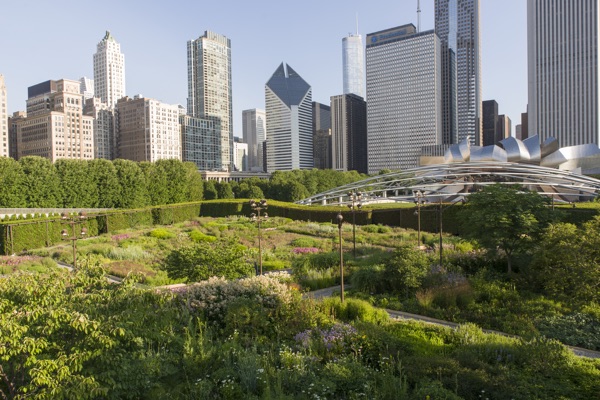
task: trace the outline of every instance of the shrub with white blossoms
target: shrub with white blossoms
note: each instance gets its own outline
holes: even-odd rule
[[[267,275],[259,276],[236,280],[227,280],[223,278],[215,277],[178,290],[184,297],[189,308],[197,311],[201,311],[208,320],[219,321],[224,318],[229,305],[235,301],[246,300],[254,305],[269,309],[274,309],[291,305],[298,295],[281,282],[281,276],[273,274],[275,276]]]

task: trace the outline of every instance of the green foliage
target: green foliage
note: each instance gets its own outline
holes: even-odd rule
[[[207,235],[200,231],[196,229],[195,229],[189,232],[189,238],[195,242],[213,242],[217,240],[218,239],[214,236]]]
[[[219,199],[233,199],[234,195],[230,184],[226,182],[220,182],[216,183],[215,187],[217,191],[217,195]]]
[[[129,209],[142,207],[148,204],[146,199],[147,197],[147,189],[145,176],[138,163],[128,160],[119,159],[112,161],[115,167],[118,180],[121,191],[117,204],[117,208],[124,208]]]
[[[175,237],[175,234],[164,228],[156,228],[149,232],[148,236],[153,237],[159,239],[167,239]]]
[[[12,158],[6,157],[0,157],[0,187],[2,188],[0,191],[0,208],[20,208],[26,206],[25,194],[22,190],[22,186],[25,179],[25,175],[20,164]]]
[[[536,286],[541,287],[542,291],[555,298],[572,301],[579,303],[600,302],[600,267],[598,263],[600,259],[600,217],[596,216],[593,220],[584,223],[580,229],[574,225],[562,223],[549,226],[541,237],[538,249],[536,249],[530,269],[530,281]]]
[[[583,313],[574,313],[566,315],[558,316],[555,315],[543,317],[536,325],[540,332],[547,337],[558,340],[563,343],[574,346],[582,347],[587,349],[600,350],[600,319],[592,315]]]
[[[117,174],[117,170],[115,166],[111,161],[103,159],[93,159],[88,162],[89,178],[91,178],[95,184],[98,195],[97,202],[92,206],[100,208],[115,208],[119,206],[122,189]]]
[[[315,239],[311,237],[300,237],[293,240],[292,239],[291,245],[295,247],[313,247],[317,248],[320,247],[320,241]]]
[[[199,201],[203,199],[204,183],[202,178],[198,170],[196,165],[192,162],[184,162],[183,166],[186,172],[188,193],[187,196],[187,201]]]
[[[375,324],[383,324],[389,321],[389,314],[384,310],[376,308],[364,300],[354,299],[347,299],[342,303],[339,297],[331,297],[323,300],[323,304],[324,310],[337,318],[347,322],[356,321],[368,322]]]
[[[535,192],[528,192],[520,188],[498,184],[486,186],[480,191],[469,196],[469,202],[460,215],[463,219],[468,237],[477,241],[491,253],[501,248],[507,259],[507,272],[512,274],[512,258],[514,254],[528,249],[538,236],[542,230],[556,215],[553,211],[547,207],[550,199]]]
[[[218,194],[216,186],[214,181],[210,180],[204,182],[204,199],[209,200],[213,200],[218,199]]]
[[[98,188],[88,165],[88,161],[71,159],[58,159],[54,166],[59,177],[63,195],[61,203],[63,207],[70,208],[82,208],[97,204],[99,200]]]
[[[18,159],[25,175],[23,183],[22,192],[25,194],[27,207],[51,208],[63,205],[60,179],[55,168],[49,159],[36,156],[28,156]]]
[[[404,246],[396,250],[393,255],[385,264],[384,278],[387,282],[386,287],[388,292],[403,293],[407,297],[414,294],[418,288],[420,288],[429,271],[430,261],[426,254],[409,246]]]
[[[172,279],[186,278],[190,282],[194,282],[204,280],[214,276],[221,276],[229,279],[233,279],[253,275],[253,268],[246,260],[247,252],[246,248],[238,244],[236,240],[233,238],[219,240],[212,243],[206,242],[199,242],[191,246],[187,246],[173,251],[168,255],[165,261],[164,269]]]

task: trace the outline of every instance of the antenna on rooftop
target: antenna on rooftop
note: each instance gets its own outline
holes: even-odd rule
[[[358,20],[358,13],[356,13],[356,35],[360,34],[359,33]]]
[[[418,18],[417,23],[417,32],[420,33],[421,31],[421,15],[420,0],[417,0],[417,14]]]

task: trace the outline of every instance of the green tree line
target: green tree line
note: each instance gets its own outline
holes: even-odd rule
[[[85,160],[60,159],[54,163],[44,157],[28,156],[17,161],[7,157],[0,157],[0,208],[135,208],[203,200],[239,198],[267,198],[284,201],[295,201],[344,184],[359,180],[364,177],[355,171],[343,172],[328,170],[278,171],[273,173],[269,180],[256,178],[247,179],[241,182],[204,182],[193,163],[171,159],[148,162],[137,162],[120,159],[112,161],[103,159]]]

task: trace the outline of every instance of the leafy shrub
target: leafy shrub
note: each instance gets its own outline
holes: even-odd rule
[[[295,247],[304,248],[316,248],[320,246],[320,241],[312,238],[306,237],[300,237],[291,241],[291,246]]]
[[[449,285],[432,289],[433,297],[433,304],[441,308],[447,308],[454,307],[465,308],[469,305],[474,302],[474,293],[469,283],[466,282],[458,285]]]
[[[412,295],[421,287],[423,280],[428,275],[430,261],[425,253],[408,246],[404,246],[396,250],[393,254],[392,258],[385,263],[385,275],[389,291],[398,293],[403,292],[407,298]]]
[[[148,235],[155,238],[160,239],[167,239],[175,237],[175,234],[164,228],[157,228],[151,231],[150,231]]]
[[[110,259],[115,260],[127,260],[134,261],[147,259],[151,256],[139,246],[130,246],[125,248],[121,247],[113,247],[107,252],[105,256]]]
[[[600,350],[600,319],[590,314],[578,313],[573,313],[568,315],[556,316],[547,316],[542,318],[536,325],[541,334],[569,345],[581,347],[594,350]]]
[[[207,235],[200,231],[196,229],[195,229],[191,231],[190,230],[189,235],[190,239],[195,242],[214,242],[217,238],[214,236]]]
[[[376,308],[366,301],[357,299],[346,299],[346,301],[342,303],[340,299],[336,297],[331,297],[323,300],[324,311],[333,314],[335,317],[344,321],[360,321],[378,324],[382,324],[389,321],[389,314],[384,310]]]
[[[284,261],[279,260],[275,260],[265,261],[264,259],[262,263],[263,267],[263,271],[268,271],[281,270],[286,268],[286,265]]]
[[[392,231],[390,227],[382,225],[377,225],[369,224],[371,225],[367,225],[361,226],[361,230],[362,230],[368,233],[388,233]]]
[[[385,266],[381,264],[375,264],[373,265],[369,265],[365,267],[359,268],[354,271],[351,276],[351,281],[352,289],[358,291],[366,293],[382,293],[385,289],[387,285],[382,281],[385,280]]]

